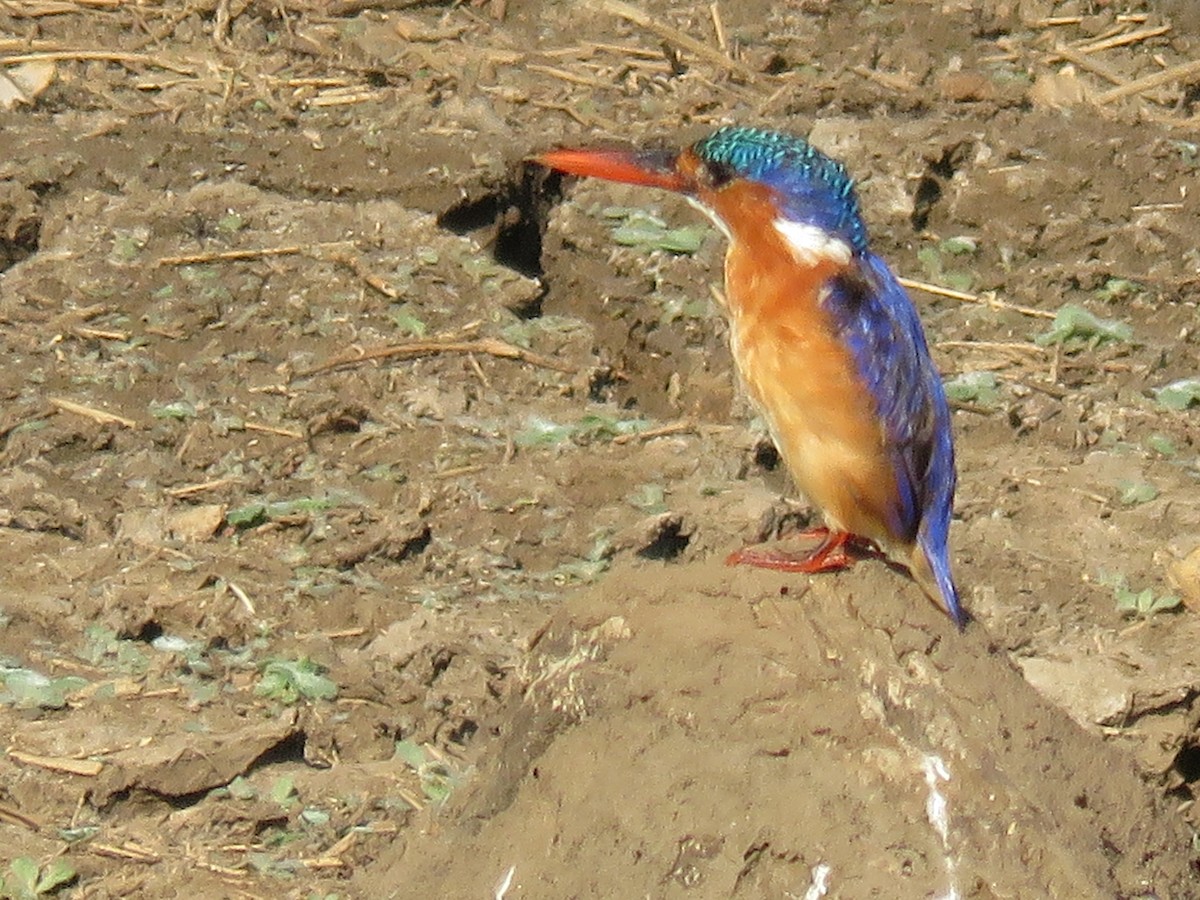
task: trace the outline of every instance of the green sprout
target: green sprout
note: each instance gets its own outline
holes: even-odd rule
[[[424,321],[408,310],[402,308],[393,313],[391,317],[393,325],[403,334],[416,338],[421,338],[425,336],[428,330],[428,326]]]
[[[612,231],[612,240],[621,245],[665,250],[672,253],[690,255],[698,253],[708,229],[698,225],[671,228],[665,221],[643,210],[618,207],[610,207],[602,212],[606,218],[621,220]]]
[[[0,897],[4,900],[37,900],[55,893],[61,888],[76,880],[77,872],[67,860],[58,858],[42,868],[31,857],[23,856],[15,859],[10,863],[7,876],[0,876]]]
[[[1144,291],[1144,287],[1137,282],[1127,279],[1116,277],[1109,277],[1101,288],[1095,290],[1095,295],[1098,300],[1109,303],[1123,301],[1128,299]]]
[[[425,748],[411,740],[395,741],[395,750],[394,757],[404,762],[417,773],[423,792],[430,801],[436,805],[442,804],[463,780],[463,774],[457,771],[445,761],[434,756]]]
[[[538,416],[530,416],[527,428],[513,436],[514,443],[519,447],[554,446],[569,442],[581,445],[612,440],[619,436],[638,433],[645,430],[648,424],[645,420],[635,419],[619,420],[604,415],[584,415],[576,424],[559,424]]]
[[[308,659],[293,660],[275,659],[264,664],[261,680],[254,690],[256,694],[289,705],[296,703],[301,699],[313,700],[318,699],[332,700],[337,696],[338,690],[336,683],[324,676],[325,668]]]
[[[1194,405],[1200,404],[1200,377],[1193,377],[1175,381],[1153,391],[1156,401],[1161,405],[1171,410],[1182,411]]]
[[[67,704],[66,696],[88,685],[88,681],[78,676],[51,678],[38,672],[23,667],[7,667],[0,663],[0,704],[10,704],[20,709],[63,709]]]
[[[1116,341],[1127,342],[1133,339],[1133,329],[1127,324],[1114,320],[1101,319],[1082,307],[1074,304],[1066,304],[1058,310],[1050,330],[1036,337],[1035,343],[1042,346],[1072,342],[1083,342],[1091,349],[1107,341]]]
[[[1118,487],[1120,492],[1119,497],[1121,504],[1128,506],[1138,505],[1157,499],[1159,491],[1152,483],[1127,480],[1119,483]]]
[[[288,809],[297,801],[298,796],[293,777],[289,775],[284,775],[279,777],[272,783],[269,794],[271,800],[283,808]]]
[[[964,372],[945,382],[944,387],[948,399],[956,402],[977,404],[981,406],[991,406],[999,400],[999,383],[995,373],[989,371]]]
[[[917,251],[917,258],[928,281],[959,291],[968,291],[973,288],[975,279],[972,273],[964,269],[948,268],[944,261],[944,255],[961,256],[975,252],[968,243],[969,238],[952,239],[935,246],[924,246]]]
[[[1125,616],[1132,617],[1147,618],[1161,612],[1174,611],[1182,605],[1181,597],[1171,594],[1156,595],[1151,587],[1135,592],[1129,587],[1126,579],[1123,575],[1101,572],[1099,582],[1113,590],[1117,611]]]
[[[238,529],[246,529],[258,526],[270,520],[300,515],[310,515],[328,510],[335,505],[331,499],[306,497],[291,500],[272,502],[256,501],[228,511],[226,515],[226,523]]]

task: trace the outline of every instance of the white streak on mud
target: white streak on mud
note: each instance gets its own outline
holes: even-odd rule
[[[959,900],[960,896],[956,882],[957,861],[952,854],[949,845],[949,812],[948,801],[939,786],[941,782],[949,782],[951,778],[948,768],[940,756],[933,754],[926,754],[922,759],[922,766],[928,791],[926,803],[926,812],[928,820],[941,839],[949,884],[947,892],[941,895],[937,900]]]

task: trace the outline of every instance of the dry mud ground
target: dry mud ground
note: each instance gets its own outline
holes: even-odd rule
[[[1196,854],[1200,640],[1200,412],[1184,384],[1198,372],[1197,72],[1170,70],[1200,58],[1200,18],[1191,2],[835,2],[622,5],[525,2],[430,5],[30,0],[0,6],[0,326],[0,734],[0,895],[104,897],[1200,897]],[[961,476],[953,545],[972,625],[959,636],[904,577],[876,563],[812,580],[723,567],[724,554],[750,540],[778,537],[806,521],[736,385],[709,285],[719,284],[722,241],[676,198],[609,185],[562,183],[523,160],[558,142],[687,140],[729,121],[785,126],[844,159],[858,180],[877,248],[906,276],[968,295],[914,294],[955,397]],[[1067,303],[1113,324],[1055,322]]]

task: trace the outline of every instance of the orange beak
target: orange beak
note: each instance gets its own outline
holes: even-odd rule
[[[536,155],[533,160],[543,165],[571,175],[595,177],[611,181],[660,188],[677,192],[691,193],[691,185],[679,172],[676,165],[679,155],[673,151],[655,150],[644,151],[585,149],[559,149]]]

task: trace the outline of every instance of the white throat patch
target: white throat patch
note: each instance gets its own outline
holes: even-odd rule
[[[727,240],[732,241],[732,236],[728,227],[722,219],[718,216],[714,210],[704,204],[694,197],[688,196],[685,198],[689,204],[703,213],[710,219]]]
[[[840,265],[846,265],[850,262],[852,254],[851,248],[845,241],[814,225],[777,218],[773,223],[774,228],[783,238],[798,263],[805,265],[816,265],[822,262],[830,262]]]

